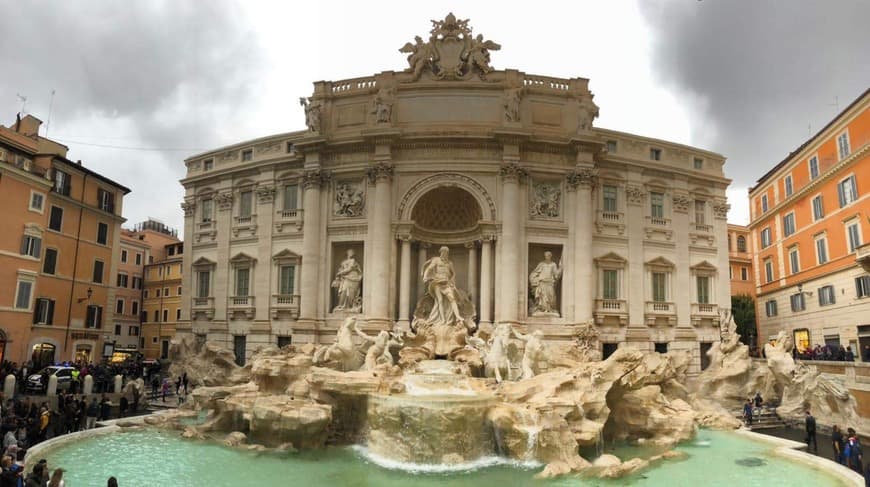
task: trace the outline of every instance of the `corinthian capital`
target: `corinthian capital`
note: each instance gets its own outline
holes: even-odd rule
[[[566,175],[566,181],[569,189],[575,189],[579,187],[583,188],[590,189],[594,186],[596,179],[596,170],[591,167],[583,167],[575,169]]]
[[[324,171],[319,169],[314,169],[310,170],[306,170],[302,178],[301,182],[303,189],[314,188],[319,188],[330,180],[331,176],[328,171]]]
[[[508,162],[502,164],[499,171],[500,176],[502,177],[504,181],[518,182],[528,176],[528,171],[518,163],[514,162]]]
[[[185,217],[189,217],[194,216],[196,207],[196,203],[193,201],[185,201],[181,203],[181,208],[183,209]]]
[[[368,169],[367,174],[369,180],[372,184],[376,184],[379,181],[388,181],[392,179],[394,171],[393,165],[388,162],[377,162]]]

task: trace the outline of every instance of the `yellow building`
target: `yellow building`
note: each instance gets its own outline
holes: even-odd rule
[[[144,277],[142,335],[140,340],[141,350],[147,359],[159,358],[164,359],[168,357],[170,340],[174,337],[176,324],[181,316],[182,268],[183,243],[177,239],[176,232],[160,222],[154,220],[150,220],[137,226],[137,230],[148,234],[152,241],[163,240],[163,245],[153,244],[149,261],[145,266]]]

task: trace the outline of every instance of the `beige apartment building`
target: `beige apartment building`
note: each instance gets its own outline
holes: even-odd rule
[[[146,240],[152,245],[148,262],[144,268],[144,287],[143,291],[141,351],[147,359],[168,358],[170,340],[175,336],[175,326],[181,314],[182,274],[182,259],[184,247],[177,237],[177,232],[161,222],[152,219],[135,226],[138,232],[146,236]]]

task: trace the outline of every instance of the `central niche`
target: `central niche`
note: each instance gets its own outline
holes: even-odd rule
[[[456,187],[441,187],[432,190],[423,195],[414,206],[412,217],[416,225],[423,229],[431,231],[453,231],[474,229],[483,216],[476,198],[463,189]]]

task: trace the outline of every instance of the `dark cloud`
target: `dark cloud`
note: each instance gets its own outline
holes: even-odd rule
[[[684,100],[691,105],[694,142],[722,153],[730,159],[725,170],[737,186],[751,185],[764,173],[832,119],[837,112],[835,96],[841,110],[870,85],[870,30],[866,21],[870,16],[870,2],[859,0],[816,1],[812,0],[683,0],[679,1],[640,2],[641,11],[654,32],[652,65],[657,77],[680,93],[690,93]]]
[[[68,140],[111,145],[163,148],[207,148],[222,145],[218,129],[242,114],[256,88],[261,63],[256,37],[237,6],[226,2],[122,2],[100,1],[66,2],[17,2],[0,0],[3,17],[0,41],[3,51],[4,76],[0,77],[0,122],[8,124],[19,108],[15,93],[28,95],[27,110],[46,122],[50,90],[56,90],[49,137],[61,139],[71,147],[70,156],[134,189],[127,203],[128,217],[137,221],[149,214],[166,215],[178,225],[181,187],[172,183],[183,175],[182,159],[191,153],[99,150],[77,145]],[[119,139],[112,127],[114,121],[128,139]]]

